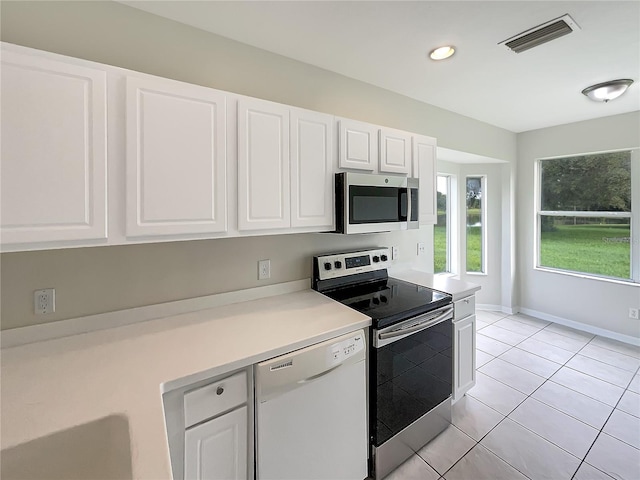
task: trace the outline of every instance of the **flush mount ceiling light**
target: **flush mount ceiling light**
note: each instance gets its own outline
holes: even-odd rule
[[[594,101],[607,102],[621,96],[634,81],[630,79],[618,79],[590,86],[581,91],[582,93]]]
[[[429,55],[432,60],[442,60],[451,57],[455,52],[455,47],[448,45],[442,46],[435,49],[430,52]]]

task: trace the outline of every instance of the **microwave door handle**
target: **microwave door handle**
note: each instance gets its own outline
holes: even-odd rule
[[[408,189],[404,188],[398,188],[398,221],[403,222],[407,222],[410,218],[410,203],[408,200]],[[407,216],[402,216],[403,204],[403,198],[404,202],[407,206],[406,210]]]
[[[412,217],[411,204],[412,206],[411,193],[411,189],[407,187],[407,193],[406,197],[407,201],[407,224],[408,226],[411,221]]]

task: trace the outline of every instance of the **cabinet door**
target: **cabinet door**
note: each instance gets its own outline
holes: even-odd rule
[[[289,111],[287,106],[265,101],[241,98],[238,102],[238,230],[252,230],[286,228],[290,226]]]
[[[72,242],[76,246],[84,240],[106,240],[106,73],[98,70],[3,50],[1,75],[1,150],[2,164],[1,187],[2,244],[29,244],[47,242]]]
[[[476,331],[475,314],[464,319],[454,323],[454,383],[453,400],[457,401],[471,388],[475,385],[476,379],[476,363],[475,359],[476,341]]]
[[[333,136],[333,116],[299,109],[291,109],[291,227],[319,227],[318,230],[329,230],[333,228],[334,222],[333,199],[334,149]]]
[[[247,422],[247,408],[246,406],[186,430],[185,435],[185,480],[247,480],[247,443],[248,439]]]
[[[411,173],[412,167],[411,161],[412,155],[411,134],[402,131],[386,128],[380,128],[380,162],[379,171],[387,173],[398,173],[408,175]]]
[[[378,159],[378,144],[377,140],[378,132],[378,127],[365,123],[346,119],[342,119],[338,121],[339,135],[339,167],[344,168],[368,171],[375,171]]]
[[[436,180],[436,139],[431,137],[421,136],[413,136],[413,176],[419,178],[419,221],[420,225],[433,225],[437,223]]]
[[[126,203],[127,217],[126,232],[128,236],[192,234],[227,231],[226,207],[226,99],[223,93],[208,88],[157,78],[127,77],[127,198]]]

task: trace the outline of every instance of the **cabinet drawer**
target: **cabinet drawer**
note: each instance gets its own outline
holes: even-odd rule
[[[475,313],[475,297],[476,296],[472,295],[454,302],[454,321],[456,321],[464,318]]]
[[[185,428],[212,417],[230,409],[247,401],[247,377],[244,371],[231,376],[216,382],[186,393],[184,396],[184,406]]]

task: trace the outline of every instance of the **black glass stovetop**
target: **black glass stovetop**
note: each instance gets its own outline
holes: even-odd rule
[[[372,318],[372,328],[379,329],[418,315],[423,314],[451,303],[451,296],[419,285],[388,277],[384,279],[348,286],[341,287],[333,290],[322,292],[327,296]]]

